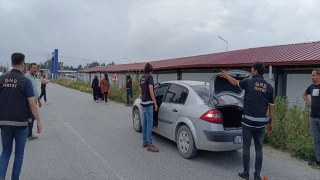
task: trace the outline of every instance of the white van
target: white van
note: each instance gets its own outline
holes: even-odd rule
[[[74,75],[70,74],[66,74],[65,73],[64,78],[68,78],[74,80],[72,81],[76,81],[76,77]]]

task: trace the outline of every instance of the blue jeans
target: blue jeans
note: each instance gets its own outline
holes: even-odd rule
[[[147,107],[143,107],[143,117],[142,132],[142,136],[143,142],[148,142],[149,147],[151,144],[152,146],[152,135],[153,117],[153,105],[151,105]]]
[[[33,115],[32,116],[31,120],[32,118],[32,122],[29,122],[29,127],[28,125],[29,129],[29,132],[28,137],[31,137],[32,136],[32,132],[35,119]]]
[[[15,140],[15,155],[12,172],[12,180],[18,180],[19,178],[23,162],[25,146],[28,134],[28,128],[20,129],[11,129],[1,128],[2,151],[2,153],[0,159],[0,179],[4,180],[6,176],[6,172],[8,167],[10,157],[12,153],[13,140]]]
[[[256,177],[260,177],[261,169],[262,169],[263,153],[262,148],[263,150],[263,141],[265,132],[265,128],[260,128],[250,127],[243,125],[242,124],[243,138],[243,158],[244,174],[248,175],[249,177],[250,161],[250,151],[252,136],[254,140],[255,149],[256,153],[255,166],[255,171],[254,176]]]
[[[310,120],[310,126],[313,136],[314,140],[315,152],[316,159],[319,163],[320,161],[320,118],[314,118],[310,117],[309,122]]]
[[[133,95],[132,94],[132,89],[126,89],[126,94],[127,104],[131,104],[131,100]]]

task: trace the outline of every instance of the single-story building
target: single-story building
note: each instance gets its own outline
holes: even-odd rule
[[[154,61],[150,61],[154,68],[153,74],[155,82],[159,82],[169,80],[174,80],[180,78],[184,80],[192,80],[207,81],[222,69],[226,70],[237,69],[251,71],[251,65],[257,61],[263,61],[266,67],[265,78],[275,89],[275,96],[287,96],[290,102],[303,101],[302,96],[303,91],[311,84],[311,73],[313,68],[320,68],[320,41],[316,42],[313,42],[294,44],[271,46],[246,49],[210,54],[176,58],[172,59]],[[117,83],[123,84],[125,77],[125,72],[130,71],[134,79],[137,72],[142,73],[146,62],[141,62],[139,63],[124,64],[105,66],[100,66],[81,70],[82,76],[85,81],[91,82],[95,74],[100,75],[108,72],[110,81],[112,78],[116,72],[119,80]]]

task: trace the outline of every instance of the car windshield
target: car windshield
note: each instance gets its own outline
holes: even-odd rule
[[[210,98],[209,93],[209,85],[197,85],[195,86],[191,86],[192,89],[198,94],[200,98],[204,100],[204,102],[209,102]]]

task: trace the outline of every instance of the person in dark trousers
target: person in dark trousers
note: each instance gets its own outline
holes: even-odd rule
[[[9,74],[6,74],[0,77],[0,126],[1,130],[2,152],[0,159],[0,179],[5,180],[9,162],[12,152],[13,142],[15,142],[15,154],[12,171],[11,179],[15,180],[19,179],[24,157],[24,150],[29,130],[28,128],[28,124],[29,105],[33,115],[37,121],[38,134],[42,131],[42,127],[37,105],[35,101],[33,89],[31,81],[22,74],[25,66],[25,56],[20,53],[13,53],[11,57],[12,66],[13,68]]]
[[[264,79],[263,75],[265,71],[265,67],[263,62],[257,62],[252,65],[251,73],[252,71],[252,78],[239,81],[235,79],[228,75],[227,71],[221,71],[220,76],[226,79],[235,86],[238,86],[245,91],[243,113],[242,125],[243,137],[243,160],[244,172],[237,174],[242,178],[247,180],[249,179],[250,159],[250,152],[251,140],[253,136],[256,154],[255,167],[254,180],[261,180],[260,172],[261,173],[263,157],[263,143],[266,125],[270,134],[273,130],[274,110],[274,90],[272,86]],[[266,116],[268,108],[269,110],[269,117]]]
[[[25,74],[25,78],[26,77],[31,81],[33,88],[34,94],[34,98],[36,102],[39,106],[40,109],[42,106],[39,95],[38,90],[38,86],[36,80],[36,76],[35,78],[37,71],[37,64],[35,63],[31,63],[29,66],[29,72]],[[38,138],[37,136],[33,135],[32,130],[33,130],[33,126],[35,119],[31,112],[30,111],[29,127],[29,131],[28,140],[33,140]]]
[[[144,147],[148,147],[147,150],[149,151],[156,152],[160,151],[153,145],[152,138],[153,117],[153,110],[158,111],[158,107],[155,99],[154,90],[154,83],[152,75],[153,68],[151,64],[147,62],[144,69],[145,73],[140,79],[140,89],[141,103],[140,103],[143,108],[143,117],[142,134],[142,138],[143,142],[142,146]]]
[[[104,94],[105,104],[107,104],[107,100],[109,88],[110,88],[110,84],[107,72],[105,75],[105,78],[103,80],[103,86]]]
[[[100,91],[98,76],[96,75],[95,75],[93,80],[92,83],[93,95],[94,101],[98,103],[98,102]]]
[[[311,106],[310,119],[309,117],[311,131],[313,135],[314,140],[315,152],[315,158],[316,156],[315,162],[309,162],[309,165],[313,165],[315,164],[320,167],[320,68],[316,68],[318,69],[313,69],[311,77],[312,82],[313,82],[302,95],[308,106]],[[311,103],[307,96],[311,94]]]
[[[42,70],[41,73],[40,81],[41,85],[41,89],[40,100],[41,100],[43,96],[44,98],[45,104],[49,104],[48,100],[47,102],[46,93],[46,84],[48,84],[48,83],[45,78],[46,78],[46,72]]]
[[[132,77],[131,77],[129,72],[127,70],[126,75],[126,93],[127,105],[132,105],[132,99],[133,95],[132,91],[133,87],[133,81]]]

